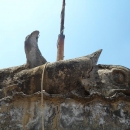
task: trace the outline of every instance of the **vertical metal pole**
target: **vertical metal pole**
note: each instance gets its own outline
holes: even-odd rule
[[[57,46],[57,61],[65,59],[64,58],[64,43],[65,35],[63,34],[64,30],[64,26],[65,12],[65,0],[63,0],[62,7],[61,16],[61,20],[60,33],[58,37]]]
[[[60,33],[61,34],[63,35],[64,29],[64,25],[65,13],[65,0],[63,0],[61,13],[61,20]]]

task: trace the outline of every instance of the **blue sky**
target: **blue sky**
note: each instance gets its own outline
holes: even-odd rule
[[[64,35],[65,33],[65,60],[68,59],[84,56],[90,54],[99,49],[104,49],[99,59],[98,64],[104,64],[121,65],[130,68],[130,5],[130,0],[66,0],[65,28]],[[57,49],[56,45],[59,32],[60,28],[60,15],[62,3],[62,0],[0,0],[0,63],[0,69],[15,66],[21,65],[26,63],[26,59],[24,49],[24,43],[25,37],[33,31],[38,30],[40,31],[40,35],[38,44],[43,56],[47,59],[48,62],[56,62]]]

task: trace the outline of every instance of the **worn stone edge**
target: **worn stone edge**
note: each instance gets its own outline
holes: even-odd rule
[[[71,99],[77,101],[81,103],[85,103],[93,101],[96,99],[104,101],[107,103],[112,103],[117,102],[121,100],[126,102],[130,102],[130,97],[125,95],[126,94],[121,93],[117,93],[110,97],[106,97],[102,95],[99,93],[93,93],[93,94],[86,97],[85,98],[79,97],[73,94],[69,95],[65,96],[67,95],[55,94],[49,94],[45,92],[43,92],[43,94],[44,100],[55,101],[62,102],[66,100],[67,99]],[[22,92],[18,92],[13,95],[14,96],[10,96],[0,99],[0,107],[3,103],[1,102],[4,102],[4,104],[7,103],[19,102],[19,100],[20,100],[26,101],[25,100],[29,101],[27,100],[32,101],[41,100],[41,93],[40,91],[31,95],[27,95]]]

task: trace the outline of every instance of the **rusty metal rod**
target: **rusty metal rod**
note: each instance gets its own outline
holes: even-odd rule
[[[58,37],[57,46],[57,61],[65,59],[64,58],[64,43],[65,35],[63,34],[64,30],[64,26],[65,12],[65,0],[63,0],[61,14],[61,20],[60,33]]]
[[[65,0],[63,0],[61,13],[61,21],[60,34],[63,35],[64,28],[64,24],[65,14]]]

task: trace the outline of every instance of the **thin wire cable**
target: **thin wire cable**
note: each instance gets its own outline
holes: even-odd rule
[[[44,115],[43,108],[44,110],[43,103],[44,103],[43,100],[43,92],[45,92],[45,90],[43,90],[43,85],[44,87],[43,83],[44,75],[46,67],[48,63],[48,61],[44,66],[42,74],[41,85],[41,104],[42,118],[42,130],[44,130]]]

